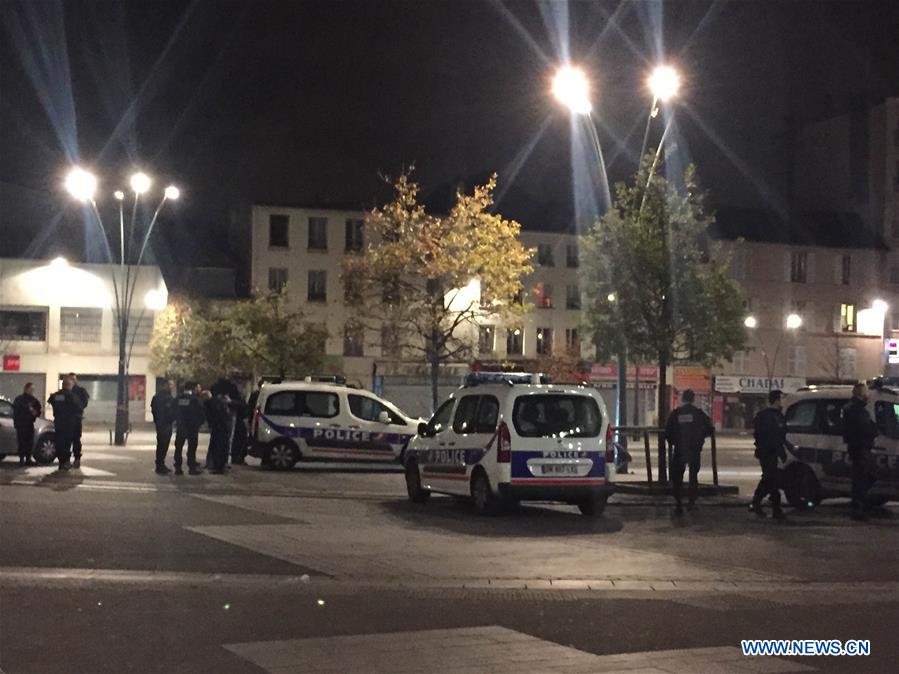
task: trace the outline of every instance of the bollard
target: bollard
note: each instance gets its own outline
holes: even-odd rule
[[[649,433],[648,429],[644,429],[643,432],[645,456],[647,476],[647,484],[651,484],[653,479],[652,476],[651,457],[651,453]]]
[[[712,460],[713,482],[714,486],[718,488],[719,482],[717,460],[717,452],[716,433],[713,429],[711,436],[711,456]]]

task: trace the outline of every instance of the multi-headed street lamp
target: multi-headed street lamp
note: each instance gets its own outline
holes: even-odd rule
[[[803,322],[801,316],[795,313],[791,313],[784,318],[784,330],[781,331],[774,351],[773,358],[769,358],[768,351],[762,339],[755,331],[758,327],[759,323],[756,317],[752,315],[748,315],[744,320],[744,325],[751,333],[755,335],[760,350],[765,361],[766,369],[766,373],[769,389],[773,389],[774,369],[776,367],[777,359],[784,339],[788,333],[793,333],[801,327]]]
[[[122,190],[116,190],[112,195],[119,205],[120,256],[117,275],[116,269],[112,270],[116,322],[119,329],[116,417],[115,426],[115,445],[124,445],[129,424],[128,403],[128,369],[136,331],[143,317],[144,307],[137,319],[137,324],[129,342],[129,326],[135,291],[143,256],[159,214],[165,203],[179,199],[180,193],[177,187],[171,185],[166,187],[149,223],[137,256],[134,260],[130,259],[130,249],[126,255],[124,203],[127,194]],[[80,202],[90,205],[103,233],[107,238],[106,230],[95,199],[98,181],[92,173],[80,167],[73,167],[67,175],[64,185],[69,194]],[[137,172],[130,177],[129,184],[134,197],[130,225],[132,238],[136,224],[139,198],[150,190],[153,181],[144,172]],[[158,309],[163,307],[165,302],[151,292],[145,299],[145,308]]]

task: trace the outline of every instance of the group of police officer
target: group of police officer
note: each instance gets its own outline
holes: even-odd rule
[[[197,382],[187,382],[176,398],[172,396],[173,384],[168,381],[151,399],[151,410],[156,430],[155,472],[162,475],[172,472],[165,463],[174,427],[176,427],[175,437],[174,470],[176,475],[183,475],[182,461],[184,445],[187,444],[187,465],[190,476],[202,473],[197,461],[198,437],[200,429],[204,422],[208,424],[210,435],[205,465],[212,474],[223,474],[228,468],[229,449],[231,464],[244,464],[248,442],[245,418],[249,409],[235,383],[228,379],[222,378],[208,389],[203,389]]]
[[[687,389],[682,396],[682,404],[670,413],[665,426],[665,437],[672,450],[671,477],[676,514],[683,513],[682,488],[685,469],[689,466],[689,485],[688,508],[694,508],[698,492],[698,474],[701,462],[701,452],[705,439],[714,432],[713,424],[707,414],[695,405],[695,393]],[[778,462],[787,460],[786,451],[791,445],[787,439],[786,420],[783,413],[783,393],[779,390],[771,390],[768,395],[768,406],[757,414],[754,420],[755,455],[759,462],[762,473],[749,510],[761,518],[766,517],[762,502],[766,495],[770,498],[773,518],[782,520],[786,518],[781,506],[778,476]],[[857,520],[867,520],[866,494],[873,484],[871,452],[878,430],[867,409],[867,388],[863,383],[853,386],[851,401],[843,408],[843,433],[852,467],[852,499],[851,518]]]

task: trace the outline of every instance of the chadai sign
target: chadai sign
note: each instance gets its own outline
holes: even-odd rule
[[[801,377],[772,377],[774,378],[747,376],[715,376],[715,391],[722,393],[766,394],[770,390],[778,389],[786,393],[794,393],[806,385],[806,379]]]

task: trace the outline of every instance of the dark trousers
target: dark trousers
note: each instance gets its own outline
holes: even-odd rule
[[[82,455],[82,429],[83,419],[78,417],[74,424],[72,435],[72,452],[76,460],[80,459]]]
[[[20,461],[31,460],[33,450],[35,433],[33,424],[23,426],[16,426],[17,446]]]
[[[776,512],[780,510],[780,493],[778,481],[778,458],[776,454],[771,456],[763,455],[758,457],[762,472],[761,478],[756,488],[752,502],[755,507],[761,507],[762,500],[766,494],[770,496],[773,509]]]
[[[231,430],[229,426],[215,427],[210,427],[209,446],[207,456],[207,465],[214,470],[222,470],[227,466],[230,435]]]
[[[173,427],[171,423],[167,424],[156,424],[156,457],[155,461],[157,468],[164,465],[172,435]]]
[[[671,478],[674,498],[679,505],[682,501],[682,493],[683,479],[685,470],[689,465],[689,501],[691,504],[695,502],[698,494],[698,474],[701,463],[701,456],[698,452],[694,454],[690,453],[682,452],[676,448],[672,454],[670,474]]]
[[[872,458],[870,449],[858,449],[854,450],[850,449],[849,452],[851,463],[852,491],[852,508],[859,511],[865,507],[866,497],[868,491],[876,480],[872,473]]]
[[[176,433],[175,445],[174,464],[176,468],[182,467],[182,452],[186,440],[187,443],[187,464],[189,468],[194,468],[197,466],[196,455],[198,444],[198,430],[183,429],[179,427]]]
[[[57,459],[60,465],[70,462],[72,451],[73,438],[74,434],[70,429],[66,429],[56,426],[54,441],[56,449]]]
[[[239,463],[244,461],[247,453],[247,429],[245,421],[241,418],[238,418],[235,423],[235,428],[232,439],[231,448],[231,459],[232,463]]]

